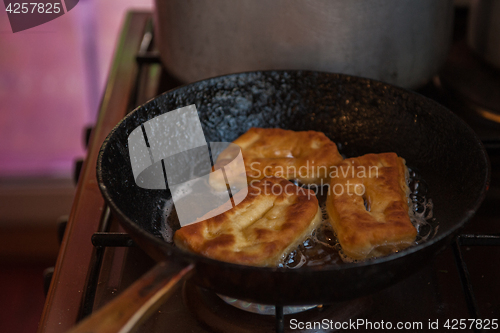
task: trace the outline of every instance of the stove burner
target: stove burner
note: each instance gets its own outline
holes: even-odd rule
[[[246,332],[276,332],[276,320],[275,316],[269,315],[264,315],[238,308],[228,303],[215,293],[197,286],[189,282],[185,282],[183,288],[183,297],[185,305],[189,309],[199,322],[212,331],[224,333],[227,332],[235,333]],[[284,321],[284,332],[290,331],[290,320],[295,319],[299,322],[320,322],[325,319],[335,322],[344,322],[352,319],[359,318],[362,314],[366,314],[372,306],[373,302],[371,297],[365,297],[349,301],[339,302],[334,304],[321,306],[313,306],[308,310],[304,309],[311,306],[303,307],[292,307],[295,308],[304,308],[303,312],[285,314]],[[309,331],[297,329],[292,332],[304,332]]]
[[[269,305],[249,302],[226,296],[217,294],[224,302],[237,308],[246,311],[262,315],[275,315],[276,309],[275,305]],[[310,305],[306,306],[284,306],[283,311],[284,315],[297,313],[309,310],[318,306],[319,305]]]

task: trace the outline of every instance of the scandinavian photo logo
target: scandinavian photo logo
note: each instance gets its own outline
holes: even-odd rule
[[[195,105],[190,105],[163,114],[147,121],[133,130],[128,137],[128,146],[133,175],[137,186],[146,189],[170,190],[179,220],[181,226],[202,221],[220,214],[231,209],[241,202],[248,194],[245,168],[240,147],[232,143],[222,142],[206,142],[197,110]],[[214,166],[214,162],[222,151],[231,152],[231,160],[223,166]]]

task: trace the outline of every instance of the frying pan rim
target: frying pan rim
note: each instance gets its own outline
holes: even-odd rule
[[[234,73],[212,77],[185,84],[166,91],[137,107],[121,119],[105,138],[99,151],[96,168],[98,186],[106,202],[114,213],[118,215],[118,220],[136,233],[155,246],[161,248],[166,260],[169,259],[178,261],[199,262],[209,265],[220,265],[224,267],[242,270],[259,270],[287,274],[299,274],[303,272],[322,272],[341,271],[388,262],[409,255],[432,245],[452,235],[465,225],[473,216],[483,201],[489,186],[491,175],[490,161],[483,144],[475,132],[470,126],[449,109],[435,101],[417,92],[413,91],[381,81],[358,76],[339,73],[305,70],[266,70],[262,71],[250,71]],[[102,172],[102,160],[109,142],[121,125],[135,114],[158,98],[171,93],[205,81],[236,76],[246,76],[260,73],[300,73],[320,75],[332,75],[339,79],[348,79],[363,80],[383,85],[389,89],[418,96],[437,106],[444,113],[462,123],[472,135],[476,144],[480,146],[482,156],[486,163],[486,172],[481,192],[468,212],[448,230],[442,234],[427,241],[390,255],[360,262],[347,263],[323,267],[302,267],[298,269],[292,269],[281,267],[264,267],[244,265],[216,260],[182,250],[170,244],[142,228],[121,211],[111,198],[107,188],[104,183]]]

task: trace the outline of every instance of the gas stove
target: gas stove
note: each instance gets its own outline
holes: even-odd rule
[[[286,309],[277,306],[275,314],[269,315],[246,311],[229,304],[216,294],[186,281],[138,328],[139,332],[267,332],[312,331],[325,332],[352,329],[353,322],[364,323],[361,328],[374,330],[390,323],[395,328],[400,324],[413,331],[427,331],[437,321],[442,329],[447,322],[451,329],[457,320],[456,327],[460,327],[460,318],[468,323],[465,331],[482,331],[477,325],[471,328],[469,319],[500,319],[500,268],[496,264],[500,255],[500,185],[495,172],[497,143],[500,131],[491,125],[484,132],[476,123],[474,127],[492,153],[493,177],[487,198],[475,216],[467,225],[455,243],[437,256],[422,269],[404,280],[386,289],[359,299],[320,306],[301,312],[288,315]],[[182,84],[167,73],[161,64],[153,40],[152,14],[148,12],[130,12],[125,22],[100,108],[98,120],[90,136],[86,158],[79,176],[77,195],[67,224],[38,332],[64,332],[106,304],[156,264],[145,254],[122,229],[105,204],[98,188],[95,174],[97,155],[102,142],[115,125],[131,110],[157,95]],[[437,78],[419,92],[437,100],[454,110],[449,101],[453,100],[443,87],[443,79]],[[252,304],[239,305],[244,308]]]

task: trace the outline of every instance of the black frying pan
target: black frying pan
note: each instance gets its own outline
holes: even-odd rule
[[[337,74],[301,71],[270,71],[242,73],[204,80],[169,91],[133,111],[116,126],[105,141],[100,152],[97,168],[97,178],[106,202],[139,246],[159,261],[165,260],[177,262],[181,267],[194,263],[193,281],[204,287],[228,296],[261,303],[286,305],[321,304],[362,296],[390,285],[413,272],[450,243],[459,230],[478,208],[485,195],[489,180],[489,162],[482,145],[472,130],[451,112],[435,102],[415,93],[377,81]],[[340,152],[351,158],[368,153],[395,152],[406,159],[408,165],[416,169],[427,182],[429,189],[428,197],[434,201],[434,215],[439,226],[436,236],[425,243],[386,257],[366,262],[341,265],[337,267],[291,269],[250,267],[222,262],[187,253],[164,241],[160,235],[161,220],[165,218],[175,228],[179,228],[173,218],[163,217],[162,204],[170,195],[168,190],[145,190],[136,186],[133,178],[127,145],[127,139],[130,132],[142,123],[163,113],[191,104],[196,104],[207,142],[232,141],[252,127],[277,127],[294,130],[314,130],[323,132],[340,146]]]

